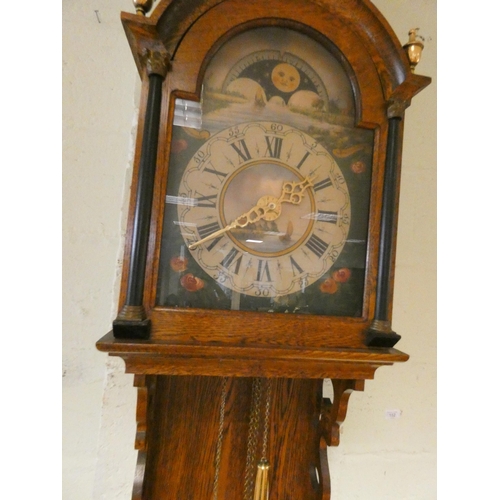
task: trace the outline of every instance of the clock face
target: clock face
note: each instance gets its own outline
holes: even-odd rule
[[[196,261],[214,281],[238,293],[258,297],[276,297],[298,292],[321,278],[331,267],[343,249],[349,231],[350,217],[350,203],[347,185],[340,169],[331,155],[313,138],[297,129],[275,122],[253,122],[239,125],[217,133],[198,150],[186,167],[179,189],[178,219],[186,245]]]
[[[341,65],[329,51],[304,35],[285,28],[258,28],[234,37],[219,50],[207,68],[201,101],[201,125],[194,128],[173,123],[156,304],[160,306],[358,316],[362,315],[366,259],[373,131],[354,127],[354,98],[349,80]]]

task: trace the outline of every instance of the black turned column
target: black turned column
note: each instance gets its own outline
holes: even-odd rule
[[[144,124],[143,136],[138,178],[137,193],[132,234],[130,261],[125,303],[113,324],[113,333],[116,338],[144,339],[149,337],[150,331],[150,321],[147,317],[143,305],[143,298],[150,227],[158,142],[163,80],[166,75],[167,65],[167,58],[161,53],[146,50],[144,56],[149,82],[148,98]]]
[[[393,233],[396,209],[395,205],[397,172],[400,155],[401,139],[401,124],[402,120],[400,116],[389,118],[389,125],[386,156],[385,175],[384,179],[379,253],[375,314],[366,336],[366,346],[393,347],[402,337],[392,330],[389,314],[391,266],[394,246]]]

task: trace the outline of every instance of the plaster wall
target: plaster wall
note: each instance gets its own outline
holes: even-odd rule
[[[134,449],[136,392],[131,375],[124,374],[124,363],[96,351],[95,342],[109,330],[116,311],[135,133],[140,81],[119,19],[120,11],[134,11],[131,0],[63,0],[63,297],[63,500],[130,499],[136,456]],[[340,500],[431,500],[436,498],[436,68],[436,0],[378,0],[373,3],[379,8],[403,44],[407,39],[408,28],[417,27],[427,43],[417,72],[433,77],[433,84],[415,97],[407,113],[402,173],[393,326],[403,337],[396,347],[412,356],[407,363],[379,369],[373,381],[367,381],[365,391],[351,396],[347,419],[342,428],[340,448],[329,449],[332,479],[332,498]],[[400,418],[387,418],[392,410],[401,410]]]

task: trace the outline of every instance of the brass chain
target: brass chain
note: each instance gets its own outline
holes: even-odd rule
[[[254,378],[252,382],[252,389],[250,415],[250,419],[247,446],[247,452],[244,483],[244,493],[243,500],[253,500],[253,496],[255,483],[255,471],[257,448],[260,426],[260,418],[261,414],[260,409],[261,405],[262,383],[262,379],[258,378]]]
[[[253,500],[254,496],[255,480],[255,470],[257,462],[257,450],[262,424],[262,394],[263,390],[262,385],[263,379],[255,377],[252,381],[252,388],[250,414],[244,484],[244,493],[243,500]],[[218,500],[218,486],[220,473],[224,432],[225,412],[227,397],[227,391],[228,379],[226,376],[222,381],[219,412],[219,422],[215,461],[215,470],[212,500]],[[271,379],[266,379],[266,389],[264,419],[262,434],[262,460],[266,460],[269,436],[269,425],[271,402]]]
[[[266,381],[266,399],[265,406],[264,425],[262,445],[262,460],[266,460],[267,456],[267,450],[269,434],[269,425],[271,402],[271,379],[268,378]]]
[[[218,496],[218,485],[220,472],[222,449],[224,429],[225,411],[227,396],[227,388],[228,378],[224,377],[222,381],[221,396],[220,400],[219,415],[219,424],[217,442],[215,462],[215,471],[213,491],[213,500],[217,500]]]

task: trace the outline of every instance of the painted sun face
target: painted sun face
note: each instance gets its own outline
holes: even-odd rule
[[[283,92],[289,93],[295,91],[298,87],[300,83],[300,77],[299,73],[295,67],[289,64],[285,63],[278,64],[273,70],[271,77],[273,83],[277,89]]]

